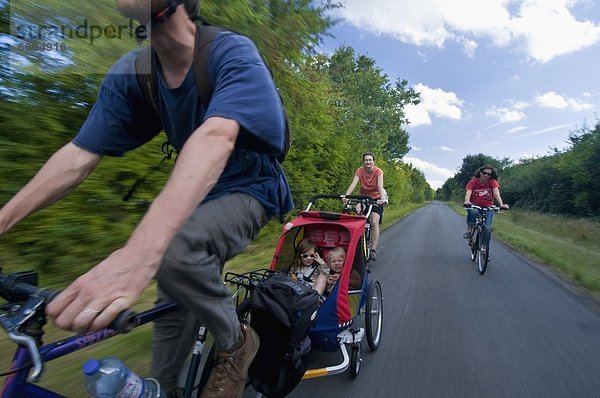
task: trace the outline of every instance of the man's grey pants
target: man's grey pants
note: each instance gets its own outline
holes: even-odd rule
[[[171,242],[157,275],[159,289],[157,303],[162,303],[173,300],[182,304],[184,308],[156,320],[154,326],[152,372],[166,392],[174,389],[178,374],[191,348],[201,323],[205,325],[214,337],[217,350],[226,350],[235,347],[239,337],[240,327],[230,292],[222,282],[221,276],[225,262],[242,251],[258,234],[260,230],[267,222],[265,210],[257,200],[246,194],[235,193],[208,202],[198,207]]]

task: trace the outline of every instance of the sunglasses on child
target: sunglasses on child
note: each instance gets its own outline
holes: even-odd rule
[[[301,258],[306,259],[306,258],[310,258],[314,256],[314,254],[301,254]]]

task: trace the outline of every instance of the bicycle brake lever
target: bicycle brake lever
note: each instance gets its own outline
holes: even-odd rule
[[[8,338],[12,341],[27,348],[31,357],[33,364],[33,371],[28,377],[28,381],[35,382],[39,380],[43,371],[43,364],[36,342],[34,338],[21,332],[21,328],[36,314],[45,301],[43,297],[35,295],[31,295],[22,307],[17,309],[11,309],[9,313],[0,315],[0,324],[6,330]]]

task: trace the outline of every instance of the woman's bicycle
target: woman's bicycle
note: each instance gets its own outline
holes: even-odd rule
[[[477,261],[478,270],[481,275],[485,274],[490,258],[489,256],[490,252],[489,244],[491,235],[491,231],[486,224],[487,214],[490,211],[498,212],[500,208],[496,206],[486,207],[482,207],[471,204],[472,205],[464,205],[468,209],[477,209],[478,213],[476,219],[475,225],[472,232],[471,237],[468,241],[472,261]]]
[[[0,325],[5,331],[9,339],[17,345],[10,368],[8,371],[0,370],[5,378],[0,388],[0,398],[25,397],[30,398],[55,398],[64,396],[35,384],[41,379],[46,362],[65,356],[123,333],[127,333],[133,329],[153,321],[181,307],[176,303],[163,304],[141,312],[124,311],[105,329],[99,331],[76,335],[44,345],[42,339],[46,322],[45,307],[58,293],[38,287],[38,276],[36,272],[28,271],[5,275],[0,268],[0,296],[7,302],[0,306]],[[196,394],[200,395],[201,387],[205,382],[211,367],[208,362],[198,379],[201,355],[208,330],[201,326],[192,355],[184,388],[180,397],[190,398]],[[239,304],[249,298],[251,286],[256,285],[256,281],[232,281],[234,293],[234,304]]]

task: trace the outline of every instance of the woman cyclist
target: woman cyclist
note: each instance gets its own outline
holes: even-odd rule
[[[387,201],[387,194],[384,189],[384,181],[383,170],[375,166],[375,156],[372,152],[367,152],[362,155],[363,161],[363,166],[359,167],[356,171],[352,181],[345,194],[350,195],[354,190],[360,181],[360,195],[364,195],[369,196],[376,200],[376,204],[372,207],[371,217],[372,235],[371,248],[369,260],[374,261],[378,259],[376,254],[380,232],[380,225],[382,221],[384,206]]]
[[[504,203],[500,195],[500,186],[497,180],[498,178],[495,168],[488,164],[479,168],[476,173],[474,178],[470,180],[466,186],[466,191],[464,199],[464,205],[467,206],[473,204],[480,207],[492,207],[494,204],[494,198],[501,208],[506,210],[510,207]],[[470,239],[479,209],[467,208],[467,230],[463,236],[466,239]],[[490,209],[486,214],[486,225],[491,232],[492,220],[494,212]]]

